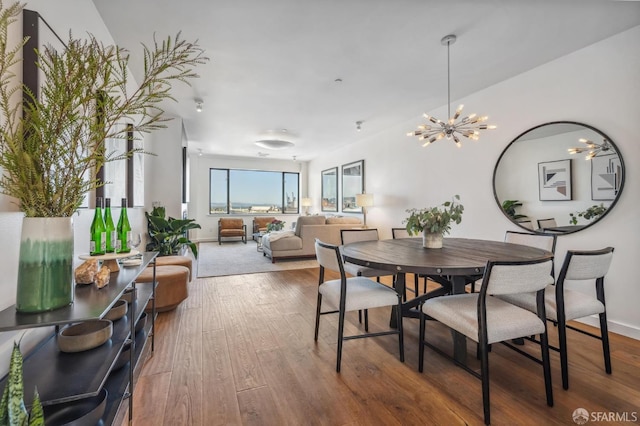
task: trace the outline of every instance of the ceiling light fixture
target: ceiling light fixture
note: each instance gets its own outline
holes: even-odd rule
[[[198,152],[198,156],[201,157],[203,156],[203,152],[202,149],[199,149]]]
[[[358,132],[361,131],[361,126],[363,122],[364,121],[356,121],[356,129]]]
[[[568,149],[569,154],[573,154],[585,152],[589,151],[588,152],[584,160],[590,160],[601,152],[605,152],[609,151],[612,147],[607,139],[603,139],[603,143],[599,144],[584,138],[582,138],[578,141],[587,145],[584,147],[576,147]]]
[[[447,45],[447,78],[448,116],[450,117],[446,123],[425,113],[423,116],[429,120],[433,125],[429,124],[421,125],[414,131],[407,134],[409,136],[416,136],[421,140],[425,140],[423,148],[435,141],[443,138],[452,139],[459,148],[461,145],[459,136],[463,136],[470,139],[475,140],[479,140],[479,130],[494,129],[497,127],[493,125],[482,124],[489,118],[486,116],[476,117],[476,114],[472,114],[458,121],[464,105],[460,105],[456,110],[454,116],[451,115],[450,74],[450,45],[456,42],[457,37],[454,35],[447,35],[441,39],[441,44]]]
[[[277,139],[266,139],[262,140],[259,140],[255,142],[256,145],[265,149],[278,150],[292,147],[295,145],[291,142]]]
[[[196,110],[198,113],[202,112],[203,108],[203,101],[200,99],[196,99]]]

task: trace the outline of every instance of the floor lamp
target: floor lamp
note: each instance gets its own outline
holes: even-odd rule
[[[361,193],[363,194],[356,194],[356,207],[362,207],[364,223],[364,228],[367,228],[366,216],[367,214],[367,208],[373,206],[373,194]]]
[[[310,198],[302,198],[301,201],[301,206],[305,208],[305,215],[309,216],[309,207],[313,206],[312,205],[312,199]]]

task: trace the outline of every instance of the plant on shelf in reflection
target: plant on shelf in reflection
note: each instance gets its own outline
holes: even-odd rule
[[[502,208],[505,213],[513,220],[517,220],[522,219],[528,217],[525,215],[519,214],[516,212],[516,208],[521,207],[522,203],[518,200],[504,200],[502,203]]]
[[[601,216],[607,211],[607,207],[605,207],[602,202],[600,205],[594,205],[590,207],[583,211],[574,213],[569,213],[570,218],[570,222],[573,226],[578,224],[578,218],[581,217],[587,220],[595,219]]]
[[[406,210],[410,215],[404,220],[407,232],[411,235],[416,235],[422,232],[444,235],[449,233],[453,223],[460,224],[464,210],[464,206],[458,202],[460,199],[459,195],[455,195],[452,201],[447,201],[439,206],[420,209],[415,208]]]
[[[275,219],[267,225],[267,232],[278,231],[282,230],[284,227],[285,222],[278,219]]]
[[[188,231],[192,229],[201,229],[200,225],[195,223],[195,219],[177,219],[170,217],[167,220],[165,207],[159,206],[155,206],[151,213],[145,212],[148,227],[149,241],[146,246],[146,251],[158,251],[160,256],[178,255],[185,245],[189,247],[193,253],[196,260],[198,255],[197,245],[188,239]]]

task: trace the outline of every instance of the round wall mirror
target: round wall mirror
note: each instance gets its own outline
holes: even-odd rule
[[[613,208],[623,188],[625,171],[622,155],[614,143],[606,134],[591,126],[575,122],[559,121],[539,125],[524,132],[514,139],[503,151],[496,164],[493,177],[494,196],[502,212],[514,223],[527,230],[536,232],[573,233],[595,224]]]

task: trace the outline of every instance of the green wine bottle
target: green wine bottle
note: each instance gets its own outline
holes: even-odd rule
[[[106,253],[112,253],[115,251],[117,238],[117,233],[112,219],[111,206],[111,202],[110,198],[105,198],[105,203],[104,220],[106,231]]]
[[[129,253],[131,250],[130,246],[131,236],[131,229],[127,213],[127,198],[122,198],[121,210],[120,215],[117,226],[117,242],[116,249],[117,253]]]
[[[95,212],[90,231],[90,255],[104,255],[106,252],[106,229],[102,214],[103,202],[102,197],[97,197],[96,200]]]

